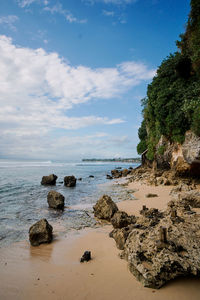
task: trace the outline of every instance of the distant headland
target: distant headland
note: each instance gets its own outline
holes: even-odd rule
[[[98,158],[84,159],[81,160],[84,162],[121,162],[136,163],[141,163],[141,158],[137,158],[139,157],[135,158],[106,158],[108,159],[104,158],[102,159]]]

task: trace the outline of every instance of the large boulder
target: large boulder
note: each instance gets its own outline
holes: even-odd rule
[[[50,208],[58,209],[62,209],[63,211],[64,207],[64,200],[65,200],[64,196],[60,193],[56,191],[52,190],[50,191],[49,192],[47,196],[47,201],[49,205]]]
[[[93,207],[94,211],[94,214],[97,218],[106,220],[110,221],[114,214],[118,211],[118,207],[117,206],[108,195],[103,195],[97,202],[95,206]]]
[[[47,176],[43,176],[42,179],[41,184],[44,185],[55,185],[56,183],[56,181],[58,177],[54,174],[51,174]]]
[[[114,215],[111,220],[111,222],[114,228],[121,228],[126,227],[131,224],[134,224],[136,221],[136,217],[134,216],[127,216],[129,215],[125,212],[121,211],[117,211]]]
[[[73,176],[65,176],[64,178],[64,182],[65,186],[70,187],[74,187],[76,184],[76,180],[75,176],[71,175]]]
[[[124,244],[122,232],[114,233],[119,240],[120,233],[122,241],[120,245],[124,250],[121,257],[126,258],[128,261],[129,269],[133,274],[145,287],[154,288],[160,288],[168,281],[180,276],[199,276],[200,272],[200,215],[186,212],[180,219],[178,211],[171,209],[170,213],[165,211],[162,218],[160,220],[155,226],[141,227],[136,228],[136,224],[128,235]],[[170,203],[174,205],[176,203]]]
[[[29,239],[32,246],[37,246],[43,243],[50,243],[52,240],[53,236],[52,231],[53,233],[53,228],[48,222],[46,219],[41,219],[41,220],[32,225],[29,230]]]

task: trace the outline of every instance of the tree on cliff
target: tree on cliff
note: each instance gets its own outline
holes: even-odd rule
[[[187,24],[186,32],[180,36],[181,40],[176,43],[181,51],[169,55],[161,64],[157,71],[156,75],[153,79],[152,83],[148,85],[147,94],[144,106],[144,99],[142,100],[143,110],[143,115],[144,119],[138,132],[140,140],[137,148],[139,155],[147,148],[147,158],[153,160],[157,143],[162,135],[166,136],[169,141],[183,143],[185,132],[190,129],[200,136],[200,0],[191,0],[191,10]],[[165,149],[157,149],[161,152]]]

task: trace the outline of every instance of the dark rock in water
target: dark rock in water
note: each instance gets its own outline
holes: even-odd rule
[[[115,170],[111,170],[112,177],[114,178],[118,178],[122,177],[122,171],[117,170],[119,169],[113,169]]]
[[[116,167],[116,170],[121,170],[123,168],[121,167]]]
[[[80,260],[80,262],[85,262],[83,261],[89,262],[87,261],[91,260],[91,252],[89,251],[85,251],[83,255]]]
[[[64,201],[65,199],[63,195],[56,191],[52,190],[50,191],[49,192],[47,197],[47,201],[48,203],[50,208],[58,209],[62,209],[63,211],[64,207]]]
[[[56,183],[56,181],[58,177],[56,175],[52,174],[51,174],[47,176],[43,176],[42,179],[41,184],[44,185],[55,185]]]
[[[110,175],[108,174],[106,175],[107,179],[112,179],[114,178]]]
[[[97,202],[95,206],[93,207],[94,211],[95,218],[96,217],[100,219],[104,219],[110,221],[114,214],[118,211],[118,207],[117,206],[108,195],[103,195]]]
[[[41,219],[41,220],[32,225],[29,230],[29,239],[32,246],[37,246],[43,243],[50,243],[52,240],[53,236],[52,231],[53,231],[53,227],[50,225],[46,219]]]
[[[65,186],[70,187],[74,187],[76,184],[76,180],[75,176],[71,175],[73,176],[65,176],[64,178],[64,182]]]
[[[121,228],[126,227],[131,224],[134,224],[136,221],[136,217],[134,216],[127,216],[129,215],[125,212],[121,211],[117,211],[114,215],[111,220],[111,222],[114,228]]]
[[[129,170],[133,170],[133,167],[129,167]]]
[[[158,195],[157,194],[149,193],[145,195],[147,199],[148,198],[158,197]]]
[[[94,176],[92,175],[90,175],[89,178],[94,178]]]
[[[82,181],[82,178],[78,178],[79,181]]]
[[[59,181],[60,184],[63,184],[63,181]]]

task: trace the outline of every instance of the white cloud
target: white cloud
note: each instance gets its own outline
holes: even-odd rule
[[[102,2],[106,4],[121,5],[125,5],[134,3],[138,1],[139,0],[81,0],[84,2],[93,4],[95,3]]]
[[[29,6],[34,3],[40,3],[38,4],[48,5],[49,3],[49,1],[47,0],[17,0],[18,5],[22,8],[28,7]]]
[[[18,16],[14,15],[9,15],[7,16],[1,16],[0,19],[0,24],[5,25],[11,29],[11,30],[16,31],[16,26],[15,28],[14,23],[18,21],[19,20]]]
[[[51,12],[49,13],[54,14],[56,13],[64,16],[66,20],[70,23],[86,23],[87,21],[86,19],[82,19],[80,20],[74,16],[71,12],[63,8],[62,4],[58,2],[57,4],[51,7],[49,6],[47,6],[43,9],[46,11]]]
[[[113,17],[115,14],[115,12],[113,11],[104,10],[102,11],[103,15],[110,17]]]
[[[0,36],[0,117],[1,153],[6,153],[10,147],[17,153],[17,149],[25,154],[29,151],[35,155],[39,155],[39,149],[44,148],[48,153],[50,140],[52,139],[52,133],[56,130],[73,130],[89,126],[102,125],[111,125],[123,123],[124,121],[118,118],[110,119],[104,116],[99,117],[94,115],[82,116],[77,117],[70,115],[69,110],[76,106],[94,99],[98,100],[119,97],[122,93],[146,80],[151,79],[154,74],[154,70],[149,70],[145,64],[134,62],[124,62],[112,68],[91,68],[83,66],[72,66],[56,53],[48,53],[42,49],[33,49],[20,47],[13,44],[12,39],[5,36]]]

